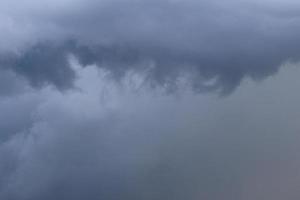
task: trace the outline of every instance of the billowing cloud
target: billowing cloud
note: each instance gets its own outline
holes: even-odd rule
[[[66,54],[74,54],[84,64],[95,64],[110,71],[114,76],[121,77],[128,69],[141,70],[147,69],[148,80],[155,85],[174,86],[183,74],[188,75],[192,86],[196,91],[217,91],[223,93],[229,93],[238,86],[244,77],[250,77],[254,79],[261,79],[277,72],[279,67],[286,62],[299,60],[299,19],[297,12],[300,6],[297,2],[290,0],[284,3],[280,1],[243,1],[231,0],[224,2],[216,1],[174,0],[152,1],[146,0],[80,1],[46,1],[42,3],[32,0],[25,4],[3,1],[1,6],[3,35],[1,41],[5,42],[9,38],[15,42],[3,47],[2,52],[10,51],[17,54],[11,57],[10,67],[18,73],[28,78],[34,87],[50,83],[61,89],[71,87],[74,80],[74,75],[68,64]],[[20,31],[26,32],[20,35]]]
[[[52,88],[44,88],[36,94],[26,95],[28,99],[36,100],[36,104],[29,109],[32,121],[0,146],[0,190],[0,197],[5,200],[70,199],[79,199],[88,198],[92,200],[103,199],[196,199],[203,198],[211,200],[226,199],[282,199],[288,196],[292,199],[299,199],[298,186],[300,182],[299,171],[300,160],[298,156],[299,148],[298,132],[299,128],[299,109],[295,106],[300,98],[298,94],[289,92],[286,88],[295,89],[298,78],[299,70],[293,70],[283,74],[280,78],[267,81],[262,88],[248,83],[242,86],[242,90],[221,101],[213,97],[198,96],[190,91],[180,92],[185,95],[180,99],[167,95],[163,95],[161,90],[138,90],[142,77],[134,73],[124,79],[122,87],[107,77],[106,73],[98,70],[95,65],[88,68],[76,68],[78,76],[74,84],[78,90],[66,93],[61,93]],[[282,85],[281,80],[285,80],[286,84]],[[293,104],[289,99],[294,99]]]
[[[224,1],[206,0],[35,0],[1,0],[0,6],[0,200],[100,200],[169,200],[200,200],[266,200],[299,199],[300,167],[299,122],[300,118],[299,71],[299,15],[300,3],[295,0],[230,0]],[[257,85],[253,80],[266,80]],[[230,94],[225,98],[218,98],[219,94],[223,95]]]

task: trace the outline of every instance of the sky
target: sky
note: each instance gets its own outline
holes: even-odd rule
[[[119,200],[298,200],[300,196],[300,105],[299,80],[300,72],[300,2],[292,0],[114,0],[0,0],[0,200]]]

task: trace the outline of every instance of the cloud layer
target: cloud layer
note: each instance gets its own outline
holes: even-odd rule
[[[300,180],[299,135],[300,126],[299,64],[300,41],[299,18],[300,2],[293,0],[229,0],[225,1],[209,0],[38,0],[1,0],[0,6],[0,200],[7,200],[117,200],[184,200],[254,200],[298,200]],[[258,85],[251,80],[267,80]],[[218,99],[219,94],[229,96]]]
[[[51,83],[61,89],[70,88],[74,80],[74,74],[68,63],[67,58],[69,54],[74,54],[83,65],[95,64],[110,71],[116,77],[122,77],[128,70],[147,71],[151,84],[174,87],[182,75],[188,75],[192,86],[197,91],[215,91],[223,93],[229,93],[236,88],[244,77],[250,77],[254,79],[261,79],[275,73],[282,64],[288,61],[299,61],[299,19],[297,12],[300,6],[297,2],[290,0],[284,3],[280,1],[243,1],[231,0],[224,2],[214,1],[174,0],[152,1],[146,0],[80,1],[46,1],[42,3],[32,0],[25,4],[3,1],[1,6],[2,20],[2,35],[0,40],[3,44],[1,64],[26,77],[35,87]]]
[[[252,84],[243,84],[243,89],[224,100],[211,97],[198,96],[190,91],[182,91],[183,96],[179,99],[173,96],[163,95],[163,90],[139,89],[141,76],[134,74],[126,77],[121,87],[94,66],[87,68],[77,68],[78,79],[74,83],[79,90],[67,93],[61,93],[54,89],[47,87],[38,92],[32,91],[22,95],[17,99],[11,96],[10,101],[0,101],[4,108],[14,107],[15,112],[24,115],[6,118],[6,122],[14,122],[9,126],[15,129],[0,128],[12,134],[0,146],[0,198],[5,200],[70,199],[79,199],[88,198],[92,200],[105,199],[195,199],[203,198],[211,200],[226,199],[246,200],[251,199],[282,199],[288,195],[293,199],[299,199],[298,186],[300,182],[299,171],[300,161],[298,157],[299,147],[299,110],[296,105],[300,98],[297,93],[290,93],[286,88],[293,90],[297,88],[299,70],[293,70],[283,74],[281,78],[268,81],[259,89]],[[16,123],[18,118],[25,123]],[[288,83],[283,86],[281,80]]]

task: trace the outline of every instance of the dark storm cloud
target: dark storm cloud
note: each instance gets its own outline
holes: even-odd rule
[[[18,93],[19,96],[13,95],[12,94],[4,96],[4,94],[0,99],[0,111],[1,109],[0,118],[0,145],[9,139],[14,135],[23,131],[27,129],[31,126],[34,121],[32,117],[32,110],[37,106],[35,105],[39,102],[39,98],[37,98],[33,95],[24,95],[24,90],[22,93]],[[10,96],[17,97],[14,99],[10,98]]]
[[[6,59],[1,63],[3,68],[7,70],[11,70],[15,72],[22,77],[26,78],[32,86],[39,88],[48,84],[52,84],[61,90],[65,89],[70,88],[75,77],[75,75],[73,71],[70,67],[68,62],[66,49],[62,46],[39,44],[27,50],[20,55],[12,54],[4,58]]]
[[[20,80],[20,77],[16,76],[17,75],[8,70],[1,70],[0,68],[0,97],[2,96],[6,97],[5,96],[15,95],[16,94],[23,93],[26,87],[24,86],[26,85],[24,80]]]
[[[300,173],[299,144],[300,97],[298,91],[300,70],[296,64],[278,75],[258,86],[251,81],[240,83],[246,77],[261,80],[277,72],[280,67],[299,61],[300,43],[299,3],[293,0],[231,0],[225,1],[207,0],[29,0],[0,0],[0,200],[119,200],[200,200],[280,200],[284,199],[299,200]],[[238,85],[242,88],[226,98],[216,98],[210,95],[204,96],[194,92],[216,92],[222,94],[230,94]],[[165,88],[169,91],[177,90],[180,97],[165,94]]]
[[[300,182],[299,171],[299,109],[298,104],[300,97],[297,92],[299,70],[293,70],[278,80],[268,81],[261,91],[254,84],[242,85],[242,89],[222,101],[213,97],[199,96],[192,92],[187,94],[180,100],[170,95],[155,95],[152,90],[138,92],[122,88],[108,77],[104,78],[98,73],[96,65],[84,68],[75,68],[78,75],[74,85],[81,89],[66,93],[61,93],[50,87],[22,95],[20,99],[13,97],[3,103],[1,119],[11,126],[10,129],[3,127],[14,134],[0,145],[0,200],[53,200],[78,200],[86,198],[91,200],[108,199],[144,200],[187,199],[191,200],[206,199],[210,200],[229,199],[239,200],[258,199],[269,199],[282,200],[289,194],[292,200],[300,199],[298,186]],[[19,125],[19,120],[27,123]],[[9,110],[16,111],[8,115]],[[19,129],[12,129],[15,124]]]
[[[221,102],[215,99],[188,95],[180,102],[170,96],[154,96],[148,93],[143,95],[134,93],[120,95],[113,82],[100,80],[94,67],[82,69],[79,78],[82,91],[63,94],[54,90],[48,91],[43,90],[38,93],[46,98],[31,109],[35,114],[35,119],[31,126],[0,146],[0,198],[6,200],[25,200],[52,199],[63,200],[87,198],[91,200],[106,199],[160,200],[171,199],[180,200],[185,199],[196,200],[200,198],[211,200],[228,199],[240,200],[257,199],[283,199],[288,193],[292,199],[298,199],[300,178],[298,174],[300,162],[298,156],[299,149],[298,130],[299,110],[296,106],[300,97],[297,93],[288,91],[279,80],[261,91],[254,89],[240,91]],[[99,103],[103,89],[108,86],[113,95],[103,104]],[[286,77],[293,80],[287,88],[295,90],[299,71]],[[265,97],[266,92],[275,89],[277,93]],[[293,105],[286,96],[295,99]],[[256,101],[256,106],[248,104]],[[92,88],[97,83],[100,87]],[[271,189],[279,186],[280,190]],[[272,122],[272,126],[264,125]]]
[[[25,48],[13,63],[12,69],[18,73],[28,78],[32,85],[39,86],[49,83],[61,88],[71,87],[75,76],[68,64],[66,54],[73,53],[83,65],[94,64],[106,69],[119,78],[130,69],[137,70],[148,68],[148,80],[155,85],[163,85],[169,87],[175,86],[182,74],[189,74],[190,83],[196,91],[217,91],[223,93],[229,93],[238,86],[244,77],[250,77],[254,79],[262,79],[277,72],[278,68],[286,61],[299,61],[299,35],[300,31],[298,15],[288,15],[290,10],[293,14],[300,6],[292,1],[286,4],[267,1],[259,2],[237,1],[233,0],[224,2],[208,1],[166,1],[147,1],[92,1],[84,3],[79,1],[59,7],[56,11],[49,9],[38,8],[19,11],[32,21],[33,26],[42,29],[36,38],[48,38],[49,42],[43,42],[43,39],[28,39],[34,46]],[[49,29],[56,34],[51,37],[46,34],[42,37],[45,25],[55,28]]]

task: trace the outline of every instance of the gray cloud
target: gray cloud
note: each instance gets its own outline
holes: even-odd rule
[[[299,199],[300,172],[299,143],[300,97],[298,93],[300,67],[291,63],[299,61],[299,3],[293,0],[280,1],[266,0],[229,0],[224,2],[208,0],[89,0],[0,1],[0,195],[1,200],[56,200],[106,199],[155,200],[179,199],[196,200],[200,199],[213,200],[266,200]],[[198,95],[203,92],[213,92],[219,94],[232,94],[225,98],[218,98],[214,95]],[[258,86],[252,80],[267,79]],[[165,94],[166,90],[175,91],[172,96]],[[239,85],[240,89],[232,93]],[[271,76],[279,71],[278,76]]]
[[[34,107],[36,100],[26,99],[26,97],[15,101],[9,100],[11,102],[7,102],[8,100],[2,100],[0,105],[2,113],[0,115],[1,122],[0,123],[0,144],[3,141],[7,140],[10,136],[15,134],[28,128],[32,125],[33,121],[31,117],[31,112]],[[14,110],[14,112],[11,111]]]
[[[73,53],[84,65],[95,64],[112,72],[114,76],[121,77],[128,69],[139,70],[148,68],[149,81],[155,85],[166,85],[173,87],[182,74],[190,74],[191,84],[196,91],[217,91],[225,94],[230,92],[236,88],[244,77],[250,77],[254,79],[261,79],[276,73],[281,65],[286,61],[299,61],[299,19],[295,12],[300,6],[296,3],[291,1],[283,5],[279,2],[261,1],[263,2],[237,1],[233,0],[224,2],[191,0],[185,1],[117,1],[95,1],[85,2],[77,1],[73,3],[57,4],[57,10],[53,9],[54,3],[49,3],[49,10],[32,0],[32,7],[25,6],[18,11],[20,15],[25,16],[24,24],[29,23],[32,37],[23,40],[31,44],[29,48],[21,44],[21,51],[13,58],[12,69],[29,79],[33,86],[40,86],[49,83],[61,88],[71,87],[75,76],[68,64],[66,54]],[[7,15],[11,14],[16,25],[23,22],[8,9]],[[40,30],[37,34],[33,29]],[[214,84],[206,84],[210,81]]]
[[[9,70],[0,70],[0,96],[3,97],[17,94],[22,93],[26,90],[26,82],[19,77],[14,73]]]
[[[300,162],[298,157],[299,147],[298,125],[299,113],[297,107],[299,95],[286,89],[297,89],[299,70],[292,70],[276,79],[265,82],[264,87],[256,87],[252,84],[243,84],[243,89],[221,101],[211,97],[197,96],[193,93],[187,92],[181,100],[170,96],[141,91],[137,93],[128,88],[120,88],[112,81],[99,76],[95,67],[78,70],[78,78],[74,84],[82,90],[66,94],[60,93],[53,89],[43,89],[37,93],[44,98],[32,109],[34,122],[29,128],[19,133],[0,146],[0,172],[0,197],[5,200],[66,199],[144,199],[196,199],[203,198],[211,200],[226,199],[281,199],[289,196],[293,199],[298,199],[300,194],[297,186],[300,182],[298,174]]]
[[[67,56],[67,52],[64,47],[40,44],[33,47],[29,50],[25,51],[22,55],[18,55],[12,54],[7,57],[2,62],[2,66],[7,70],[11,70],[20,75],[26,78],[32,86],[40,88],[48,84],[52,84],[61,90],[69,88],[72,86],[72,83],[75,78],[75,75],[73,71],[69,66]]]

